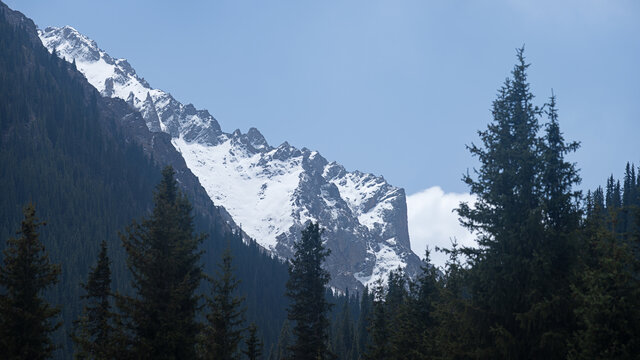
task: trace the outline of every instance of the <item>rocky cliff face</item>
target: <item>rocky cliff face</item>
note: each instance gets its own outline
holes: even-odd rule
[[[299,239],[301,229],[310,221],[318,221],[324,229],[324,238],[331,253],[326,265],[332,276],[331,285],[339,289],[360,287],[371,283],[399,265],[410,275],[416,275],[421,261],[410,249],[407,221],[405,190],[390,185],[381,177],[356,171],[350,172],[336,162],[329,162],[317,152],[304,148],[298,149],[285,142],[277,147],[271,146],[257,129],[251,128],[246,134],[237,129],[231,133],[222,132],[219,122],[205,110],[198,110],[191,104],[184,105],[162,90],[154,89],[123,59],[115,59],[99,48],[95,42],[70,27],[41,29],[39,35],[45,47],[71,62],[75,61],[77,67],[103,96],[122,99],[139,112],[151,133],[166,133],[172,144],[181,154],[189,170],[195,174],[213,202],[222,207],[247,235],[278,256],[286,258],[293,254],[293,243]]]

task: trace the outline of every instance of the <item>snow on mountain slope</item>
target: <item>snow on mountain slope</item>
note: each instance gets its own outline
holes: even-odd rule
[[[225,204],[226,209],[247,234],[260,241],[262,245],[273,250],[277,243],[276,236],[286,231],[294,224],[291,215],[295,210],[292,200],[294,192],[298,186],[300,174],[304,171],[301,166],[302,156],[297,156],[286,161],[278,160],[270,161],[263,166],[257,166],[263,158],[261,153],[249,153],[241,146],[235,146],[233,137],[214,147],[194,142],[190,143],[181,138],[176,138],[173,143],[180,151],[192,170],[197,174],[214,203]],[[272,157],[277,148],[263,155],[267,157]]]
[[[196,110],[192,104],[184,105],[175,100],[170,94],[160,90],[151,88],[147,81],[137,75],[126,59],[114,59],[98,47],[96,43],[69,26],[61,28],[54,28],[50,27],[39,31],[40,38],[45,46],[51,51],[55,50],[59,56],[71,62],[75,60],[77,68],[84,74],[88,81],[100,91],[103,96],[120,98],[125,100],[133,107],[140,110],[145,119],[150,130],[167,132],[173,137],[184,137],[186,141],[214,142],[217,136],[221,134],[219,123],[205,110]]]
[[[407,221],[405,190],[389,185],[383,178],[357,171],[349,172],[336,162],[329,163],[318,152],[293,147],[286,142],[277,147],[271,147],[257,129],[252,128],[245,134],[237,130],[232,133],[223,132],[215,118],[205,110],[198,110],[191,104],[184,105],[162,90],[152,88],[147,81],[140,77],[125,59],[115,59],[99,48],[94,41],[67,26],[62,28],[47,28],[38,32],[45,47],[69,61],[75,61],[77,67],[104,96],[124,99],[141,113],[151,131],[162,131],[171,135],[173,144],[181,153],[190,169],[198,178],[215,204],[223,206],[244,231],[264,247],[283,257],[293,256],[293,244],[308,221],[319,221],[325,232],[323,236],[332,252],[326,265],[332,276],[332,286],[338,288],[366,286],[400,265],[412,277],[419,270],[420,260],[410,249]]]

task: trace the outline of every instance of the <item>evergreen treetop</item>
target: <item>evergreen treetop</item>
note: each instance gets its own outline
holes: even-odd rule
[[[262,348],[263,346],[262,341],[258,338],[256,325],[253,323],[251,323],[248,328],[249,335],[246,340],[246,348],[243,352],[248,360],[257,360],[261,358],[262,354]]]
[[[379,360],[390,359],[392,353],[389,336],[390,336],[389,324],[392,318],[388,313],[385,303],[385,293],[384,284],[381,278],[377,280],[373,293],[373,306],[370,324],[368,329],[370,341],[363,356],[366,360]]]
[[[311,360],[326,359],[331,356],[328,346],[328,334],[329,322],[326,315],[330,307],[325,298],[325,288],[330,279],[330,275],[322,266],[330,251],[323,246],[319,224],[311,222],[302,232],[301,240],[294,245],[295,252],[294,257],[290,262],[289,279],[286,285],[286,294],[291,300],[291,304],[288,310],[288,319],[294,322],[293,333],[294,343],[290,348],[292,358],[302,360],[307,359]]]
[[[473,208],[464,202],[458,209],[462,224],[477,234],[478,248],[464,248],[471,267],[469,278],[473,310],[482,335],[478,340],[478,347],[485,349],[490,357],[513,358],[563,358],[566,353],[563,336],[572,326],[572,317],[558,317],[553,314],[570,314],[566,300],[569,295],[570,265],[573,261],[572,238],[579,225],[579,213],[573,199],[580,195],[571,188],[580,181],[575,166],[565,160],[565,155],[577,149],[577,143],[565,143],[559,128],[554,96],[552,96],[548,112],[549,119],[544,136],[540,136],[542,109],[533,104],[533,98],[527,78],[527,65],[522,48],[517,50],[517,61],[510,78],[505,81],[492,108],[493,120],[484,131],[479,131],[482,146],[470,145],[469,150],[482,164],[472,177],[469,173],[463,178],[476,198]]]
[[[228,360],[237,359],[239,351],[238,347],[242,339],[244,317],[245,309],[243,305],[244,298],[235,295],[240,282],[234,277],[232,269],[232,258],[230,249],[227,248],[223,255],[219,270],[217,275],[213,282],[213,299],[207,299],[208,308],[211,310],[207,316],[207,324],[203,333],[203,354],[205,359],[211,359]]]
[[[111,301],[112,294],[111,289],[111,279],[110,260],[107,253],[107,242],[101,241],[97,264],[91,268],[86,284],[80,284],[87,293],[81,297],[86,302],[81,316],[77,322],[78,328],[73,337],[77,347],[75,357],[79,359],[111,359],[116,357],[115,344],[114,314],[112,310]]]
[[[198,247],[205,236],[195,235],[190,203],[177,187],[173,169],[168,166],[162,171],[162,179],[158,185],[154,194],[154,207],[150,216],[132,224],[121,238],[128,256],[127,263],[133,277],[133,287],[136,292],[135,297],[127,297],[121,308],[128,318],[132,334],[133,356],[139,358],[168,359],[192,359],[196,357],[195,347],[199,326],[195,319],[199,298],[195,292],[199,285],[203,275],[200,263],[201,252]]]
[[[39,239],[38,228],[45,224],[37,218],[34,204],[29,204],[23,210],[24,216],[18,238],[11,237],[7,241],[7,246],[4,251],[4,266],[0,268],[0,285],[2,289],[0,296],[0,352],[5,359],[45,359],[51,356],[56,347],[51,338],[52,333],[62,324],[54,320],[60,311],[59,307],[52,307],[44,298],[43,292],[58,282],[58,278],[61,270],[59,265],[51,263],[44,246]]]

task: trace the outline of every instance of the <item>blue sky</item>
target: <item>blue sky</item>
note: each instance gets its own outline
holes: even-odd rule
[[[476,164],[464,147],[477,139],[476,131],[485,128],[490,119],[490,107],[495,94],[515,62],[515,49],[525,43],[532,89],[541,105],[553,91],[557,94],[561,127],[567,139],[581,141],[582,147],[573,158],[581,169],[584,190],[603,184],[609,174],[620,177],[626,161],[640,162],[640,2],[631,0],[444,1],[261,1],[165,1],[7,0],[8,5],[32,18],[40,27],[70,25],[89,36],[114,57],[125,57],[152,86],[169,92],[180,101],[208,109],[219,120],[224,131],[257,127],[273,146],[283,142],[320,151],[328,160],[335,160],[347,167],[380,175],[413,195],[439,185],[443,194],[467,192],[460,175]]]
[[[380,174],[410,194],[437,184],[446,191],[465,192],[460,175],[474,164],[464,145],[477,140],[476,130],[484,128],[490,119],[489,108],[497,90],[515,62],[515,48],[526,43],[526,56],[531,63],[530,80],[538,101],[543,102],[553,88],[558,97],[561,125],[567,138],[581,141],[583,145],[576,157],[587,188],[592,188],[612,173],[619,176],[626,160],[640,161],[637,143],[640,126],[640,1],[370,1],[115,1],[11,0],[6,3],[33,18],[40,27],[71,25],[97,41],[112,56],[125,57],[152,86],[171,92],[177,99],[211,110],[226,131],[258,127],[274,146],[286,140],[297,146],[319,150],[326,158],[343,163],[348,168]]]

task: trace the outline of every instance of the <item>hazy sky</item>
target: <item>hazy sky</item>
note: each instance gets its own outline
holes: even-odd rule
[[[620,177],[626,161],[640,161],[640,1],[595,0],[411,1],[308,1],[302,0],[280,1],[165,1],[7,0],[8,5],[32,18],[40,27],[70,25],[92,38],[113,57],[125,57],[152,86],[169,92],[180,101],[210,110],[227,132],[256,126],[273,146],[283,142],[320,151],[329,161],[336,160],[349,169],[375,173],[415,195],[437,185],[443,193],[468,191],[460,179],[462,173],[476,164],[464,147],[477,139],[476,131],[485,128],[490,118],[490,108],[494,95],[515,64],[515,49],[525,44],[533,92],[541,105],[553,91],[557,94],[561,127],[567,139],[582,141],[582,148],[573,159],[579,163],[585,190],[603,183],[609,174]]]

